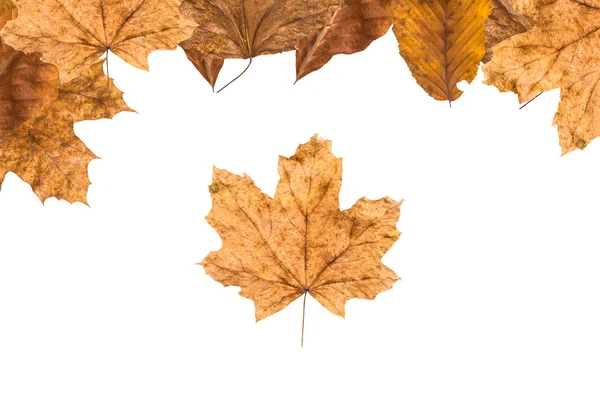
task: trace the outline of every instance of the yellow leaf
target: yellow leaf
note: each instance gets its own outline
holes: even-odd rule
[[[471,82],[477,74],[478,66],[485,53],[485,45],[484,24],[491,11],[491,0],[404,0],[396,2],[394,9],[394,32],[398,40],[400,53],[407,63],[418,84],[430,95],[437,100],[455,101],[463,94],[455,85],[464,80]]]

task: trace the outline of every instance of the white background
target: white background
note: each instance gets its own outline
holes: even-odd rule
[[[213,93],[180,50],[150,55],[151,73],[139,71],[112,56],[110,71],[135,113],[122,113],[110,120],[77,123],[76,132],[101,159],[90,163],[89,207],[50,199],[43,207],[27,185],[10,173],[0,193],[0,400],[262,399],[599,399],[600,349],[600,251],[600,141],[561,158],[556,129],[550,125],[558,102],[558,91],[546,93],[519,112],[516,97],[481,84],[481,74],[453,106],[429,98],[414,82],[390,33],[361,54],[335,57],[328,65],[294,85],[294,52],[256,58],[246,75],[219,95]],[[305,347],[300,349],[301,301],[256,324],[252,302],[207,277],[197,263],[210,251],[220,248],[220,239],[204,219],[210,208],[209,192],[212,164],[240,174],[246,171],[265,192],[272,195],[276,187],[278,155],[289,156],[315,133],[332,140],[334,153],[343,159],[342,208],[348,208],[360,197],[405,199],[398,228],[404,233],[383,261],[403,278],[374,301],[352,300],[346,304],[346,320],[338,318],[308,298]],[[243,69],[247,61],[226,62],[218,88]]]

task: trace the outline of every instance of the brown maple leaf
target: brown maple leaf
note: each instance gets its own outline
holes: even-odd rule
[[[178,43],[191,35],[195,24],[181,16],[178,11],[180,0],[16,0],[20,15],[16,20],[8,22],[1,33],[5,41],[17,49],[26,52],[41,52],[42,60],[58,66],[61,82],[66,82],[84,73],[84,71],[98,60],[101,55],[110,51],[135,67],[148,70],[147,55],[156,49],[174,49]]]
[[[465,80],[470,83],[477,74],[478,66],[485,53],[485,45],[484,24],[491,11],[491,0],[475,0],[471,1],[455,0],[407,0],[395,2],[393,30],[398,40],[400,53],[405,60],[417,82],[427,93],[437,100],[455,101],[463,94],[455,85],[459,82]]]
[[[346,0],[343,5],[335,12],[330,23],[321,29],[313,31],[308,35],[298,40],[296,47],[296,81],[310,73],[319,69],[329,61],[335,54],[350,54],[362,51],[368,47],[371,42],[384,35],[392,24],[392,17],[390,8],[391,0]]]
[[[535,10],[534,27],[526,33],[514,36],[493,48],[494,54],[492,61],[484,66],[486,77],[485,83],[493,85],[503,91],[511,91],[519,94],[519,102],[526,102],[536,97],[539,93],[557,88],[561,88],[561,100],[554,122],[558,129],[563,154],[576,149],[583,149],[595,138],[600,135],[600,47],[600,2],[596,0],[531,0],[524,3],[521,8],[530,11]]]
[[[309,142],[300,146],[292,157],[279,159],[279,180],[274,199],[262,193],[248,176],[239,176],[214,167],[210,190],[213,206],[206,220],[220,234],[223,244],[222,249],[210,253],[201,263],[209,276],[226,286],[239,286],[241,296],[251,299],[255,305],[257,321],[276,313],[298,298],[309,294],[335,315],[344,316],[345,302],[352,298],[373,299],[378,293],[390,289],[399,278],[394,272],[381,263],[381,258],[401,235],[396,228],[401,203],[386,197],[376,201],[360,198],[351,209],[340,211],[338,197],[342,181],[341,160],[332,154],[330,141],[320,139],[315,135]]]
[[[204,54],[193,48],[188,48],[184,50],[187,57],[210,85],[211,85],[214,93],[214,87],[220,71],[224,63],[224,59],[220,57],[209,54]]]
[[[87,175],[87,165],[95,156],[75,134],[73,124],[78,121],[110,118],[120,111],[132,111],[123,101],[121,92],[112,84],[107,85],[107,77],[103,71],[101,60],[90,66],[81,77],[72,80],[61,87],[56,98],[47,105],[39,116],[24,123],[17,129],[0,135],[0,186],[7,172],[11,171],[30,184],[35,194],[43,201],[48,198],[55,197],[72,202],[78,201],[86,204],[86,194],[90,182]]]
[[[184,0],[180,7],[181,13],[195,21],[198,25],[192,37],[182,42],[181,46],[187,51],[191,49],[198,53],[192,56],[200,59],[205,55],[211,55],[215,60],[233,58],[250,60],[248,66],[254,57],[293,50],[297,40],[322,27],[331,21],[331,17],[340,4],[342,0],[225,0],[221,1],[203,0]],[[206,77],[205,73],[200,71]]]
[[[486,48],[486,53],[482,61],[486,63],[490,61],[493,55],[491,48],[503,41],[517,34],[523,33],[529,30],[532,26],[533,22],[531,17],[517,12],[517,5],[514,0],[493,0],[493,6],[492,11],[485,24]]]

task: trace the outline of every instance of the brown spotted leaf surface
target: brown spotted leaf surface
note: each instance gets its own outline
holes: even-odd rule
[[[533,24],[532,18],[528,15],[517,12],[517,5],[514,0],[493,0],[493,6],[492,11],[485,24],[486,46],[486,53],[482,62],[486,63],[490,61],[493,54],[491,48],[503,41],[515,35],[523,33],[529,30]]]
[[[337,10],[329,24],[321,29],[317,30],[298,40],[296,47],[296,81],[310,73],[319,69],[329,61],[335,54],[350,54],[362,51],[368,47],[372,41],[384,35],[392,24],[392,18],[390,6],[392,0],[346,0],[343,5]]]
[[[484,24],[491,11],[491,0],[403,0],[395,2],[393,30],[398,40],[400,53],[405,60],[418,84],[431,96],[437,100],[455,101],[463,94],[455,85],[464,80],[471,82],[477,74],[478,66],[485,54],[485,43]]]
[[[25,54],[5,44],[0,37],[0,141],[3,135],[16,129],[24,122],[38,115],[46,104],[58,94],[58,73],[54,66],[41,62],[38,54]],[[17,15],[16,9],[10,0],[0,0],[0,28]]]
[[[353,298],[372,299],[380,292],[390,289],[399,278],[392,270],[382,264],[381,259],[401,235],[396,228],[401,203],[386,197],[378,200],[359,199],[351,209],[340,211],[338,198],[342,181],[342,161],[331,153],[331,141],[320,139],[315,135],[309,142],[299,146],[292,158],[280,157],[278,168],[280,178],[274,198],[262,193],[250,177],[237,175],[215,168],[210,189],[213,206],[206,219],[219,234],[223,243],[222,248],[209,254],[201,263],[212,278],[226,286],[239,286],[241,296],[251,299],[255,305],[257,321],[263,319],[279,311],[307,292],[332,313],[344,317],[345,301]]]
[[[0,29],[9,21],[17,17],[17,9],[12,1],[8,0],[0,0]]]
[[[262,55],[273,54],[293,50],[297,40],[321,28],[329,23],[334,13],[341,3],[342,0],[184,0],[180,8],[182,14],[194,20],[198,25],[191,38],[180,44],[185,49],[192,49],[201,54],[226,59],[234,58],[249,59]]]
[[[576,149],[583,149],[595,138],[600,135],[600,0],[538,0],[526,2],[521,8],[531,11],[535,8],[534,27],[526,33],[514,36],[493,48],[494,58],[484,68],[487,83],[495,86],[502,91],[511,91],[518,94],[521,102],[529,101],[541,92],[560,88],[561,101],[553,122],[558,128],[560,145],[564,154]]]
[[[41,52],[42,60],[58,66],[61,82],[66,82],[82,74],[108,50],[137,68],[148,69],[147,55],[156,49],[173,49],[183,40],[190,36],[195,26],[193,22],[184,18],[177,10],[181,0],[19,0],[14,2],[18,6],[19,16],[16,20],[8,22],[1,34],[6,42],[17,49],[26,52]]]
[[[4,179],[6,173],[12,171],[31,186],[35,194],[43,201],[48,198],[55,197],[72,202],[86,202],[86,194],[90,183],[87,173],[88,163],[96,157],[75,134],[73,124],[79,121],[111,117],[121,111],[131,111],[122,98],[122,94],[105,75],[102,68],[102,61],[98,61],[85,71],[82,76],[63,85],[60,89],[56,98],[47,105],[39,116],[24,123],[14,131],[0,134],[0,185]]]
[[[3,43],[0,38],[0,138],[5,134],[16,129],[24,122],[36,116],[42,111],[43,107],[57,95],[59,86],[57,69],[53,65],[42,62],[37,53],[25,54]]]

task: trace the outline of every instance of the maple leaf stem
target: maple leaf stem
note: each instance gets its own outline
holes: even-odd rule
[[[539,97],[543,92],[539,92],[541,93],[538,93],[535,97],[528,101],[526,103],[519,107],[519,110],[523,109],[526,106]]]
[[[250,57],[249,62],[245,69],[236,77],[220,89],[216,92],[219,93],[234,82],[242,76],[249,68],[252,62],[252,57],[251,59]]]
[[[109,54],[110,50],[108,48],[106,51],[106,67],[107,83],[107,87],[110,91],[110,81],[109,62]]]
[[[303,303],[302,322],[301,344],[301,347],[303,347],[304,337],[305,317],[306,301],[307,294],[307,291],[304,292]]]

